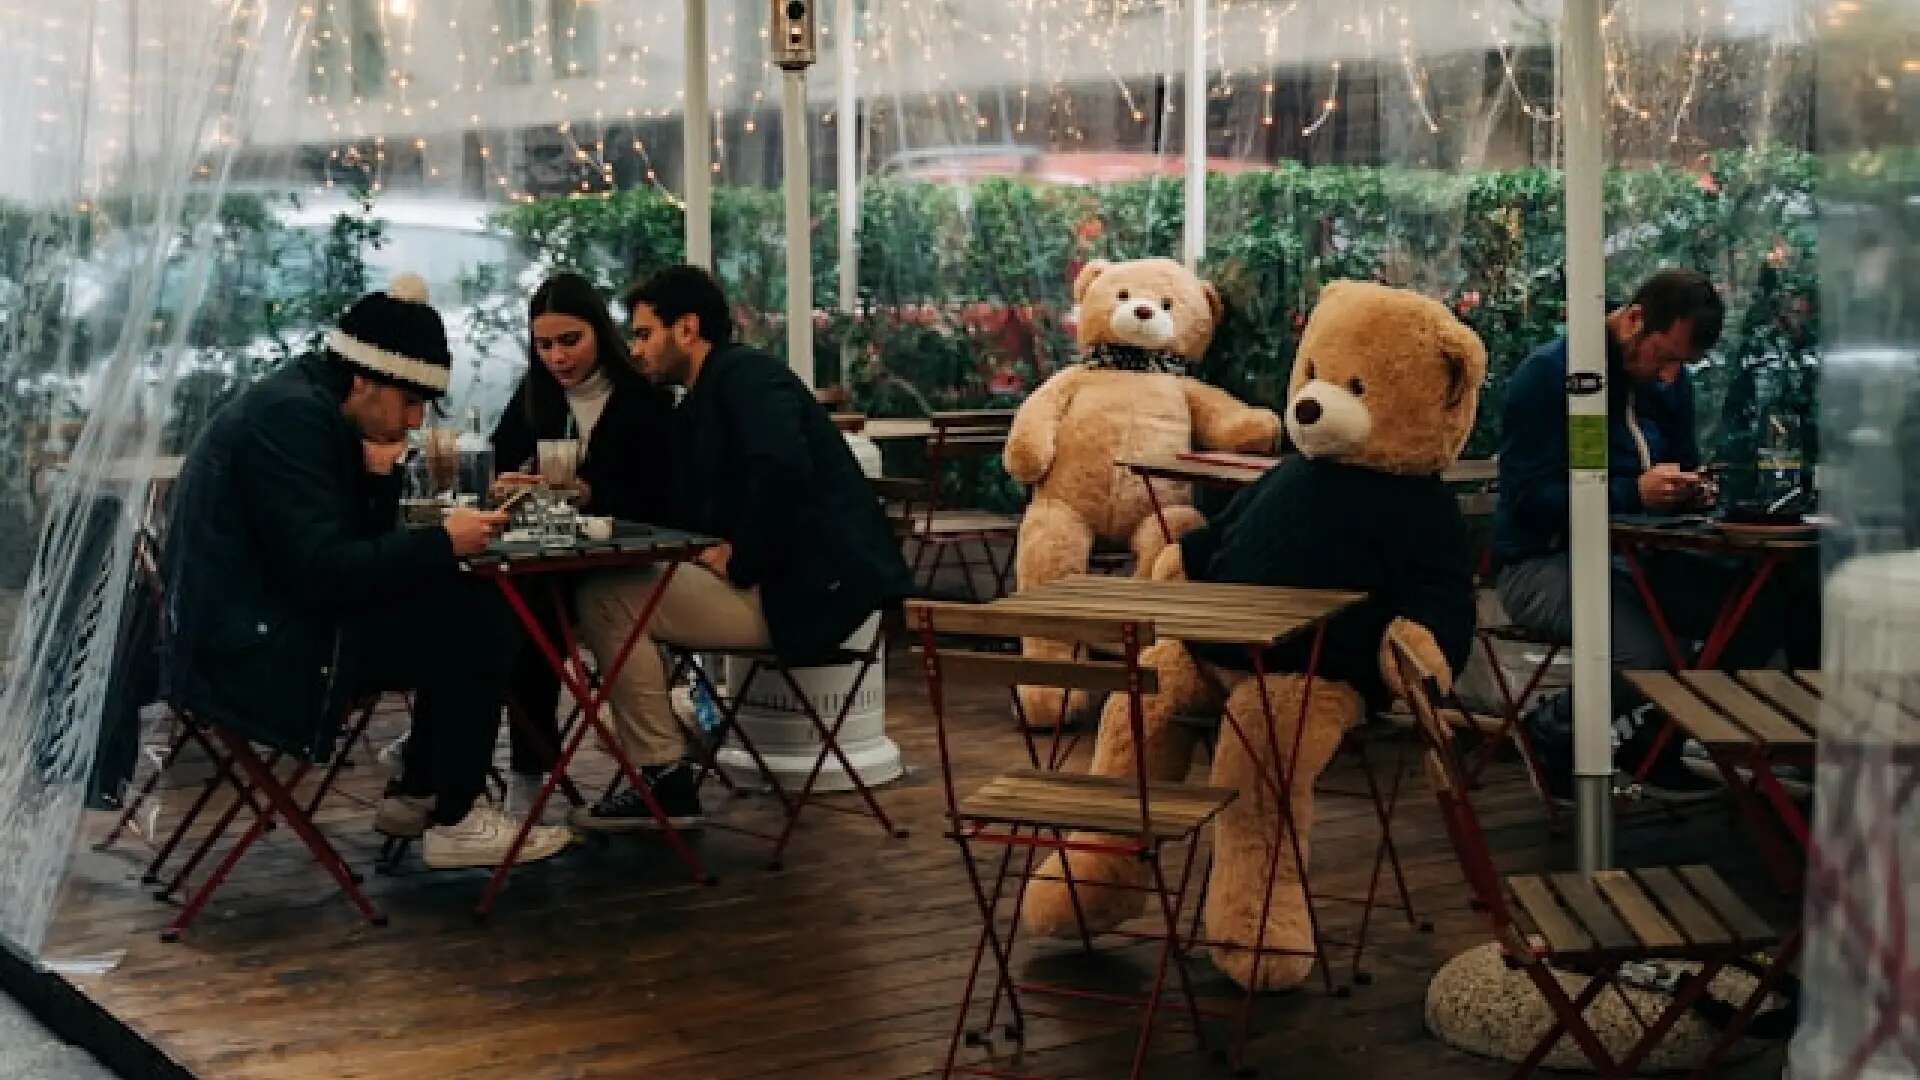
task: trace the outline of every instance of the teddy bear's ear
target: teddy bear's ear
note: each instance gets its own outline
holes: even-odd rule
[[[1210,282],[1202,282],[1201,287],[1209,307],[1213,321],[1217,327],[1225,313],[1223,301],[1216,287]]]
[[[1072,292],[1073,300],[1077,303],[1082,301],[1095,280],[1113,266],[1108,260],[1096,258],[1088,262],[1076,277]]]
[[[1446,313],[1439,335],[1440,351],[1449,371],[1446,404],[1449,409],[1458,406],[1468,393],[1483,382],[1486,375],[1487,361],[1485,347],[1475,332]]]

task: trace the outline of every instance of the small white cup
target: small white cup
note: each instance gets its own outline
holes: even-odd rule
[[[608,516],[583,516],[579,519],[582,532],[587,539],[595,541],[605,541],[611,538],[613,531],[613,518]]]

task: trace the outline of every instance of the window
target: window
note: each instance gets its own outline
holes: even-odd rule
[[[555,79],[564,79],[591,76],[599,69],[599,6],[591,0],[551,0],[550,31],[550,51]]]

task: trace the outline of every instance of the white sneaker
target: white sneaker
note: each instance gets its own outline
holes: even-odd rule
[[[431,869],[445,869],[498,866],[505,860],[520,825],[496,809],[477,803],[461,822],[453,826],[435,825],[426,830],[422,847],[422,859]],[[570,830],[562,826],[536,826],[530,829],[516,859],[516,865],[537,861],[557,855],[568,846],[572,838]]]

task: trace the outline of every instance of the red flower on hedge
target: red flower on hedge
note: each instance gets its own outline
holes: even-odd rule
[[[1099,218],[1091,216],[1082,220],[1076,228],[1076,234],[1082,242],[1091,243],[1097,240],[1104,234],[1104,224]]]
[[[1457,314],[1464,317],[1483,303],[1481,293],[1476,290],[1470,290],[1461,294],[1456,301],[1455,308]]]

